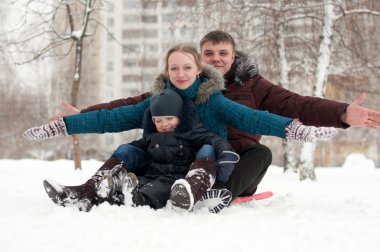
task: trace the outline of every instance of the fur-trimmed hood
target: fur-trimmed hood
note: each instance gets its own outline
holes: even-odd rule
[[[195,102],[196,104],[200,104],[205,103],[212,94],[216,92],[224,90],[224,79],[220,72],[216,70],[213,66],[205,65],[201,74],[204,77],[208,79],[199,86]],[[168,80],[168,76],[162,72],[156,79],[153,86],[153,94],[157,93],[166,88],[166,83]]]
[[[237,83],[241,85],[246,81],[252,78],[258,74],[259,72],[258,66],[256,62],[253,57],[245,53],[240,51],[236,51],[235,56],[235,60],[232,66],[230,71],[225,74],[225,76],[226,84],[231,83]]]

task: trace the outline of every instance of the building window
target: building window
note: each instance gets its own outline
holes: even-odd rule
[[[123,68],[136,67],[140,66],[140,63],[138,59],[128,58],[129,59],[124,59],[123,62]]]
[[[165,22],[171,22],[175,21],[175,15],[171,14],[165,14],[167,15],[162,15],[162,21]]]
[[[123,22],[126,23],[139,23],[141,20],[141,16],[137,15],[127,15],[123,16]]]
[[[123,30],[123,31],[122,35],[123,39],[129,38],[130,39],[137,39],[142,38],[143,33],[142,32],[141,30]]]
[[[127,75],[123,75],[122,80],[124,82],[139,82],[141,81],[141,77],[140,75],[128,74]]]
[[[143,67],[157,67],[159,62],[159,60],[154,58],[149,58],[151,59],[145,59],[143,62]]]
[[[139,53],[141,52],[141,48],[140,45],[136,44],[127,44],[129,45],[124,45],[123,48],[123,54],[134,53]]]
[[[123,8],[126,9],[139,9],[141,8],[141,4],[140,0],[124,0],[123,3]]]
[[[157,30],[144,30],[144,37],[147,38],[157,38],[158,36]]]
[[[143,15],[142,17],[142,21],[145,23],[157,23],[157,16],[155,15]]]

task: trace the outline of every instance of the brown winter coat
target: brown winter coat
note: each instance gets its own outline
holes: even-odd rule
[[[302,96],[285,89],[268,81],[258,74],[258,68],[253,59],[249,57],[245,54],[237,51],[235,61],[230,71],[225,75],[226,87],[227,91],[223,95],[234,101],[254,109],[259,110],[268,111],[275,114],[291,118],[298,118],[304,125],[323,126],[327,126],[339,128],[346,128],[350,126],[341,122],[341,116],[346,110],[349,104],[308,96]],[[232,127],[228,127],[228,139],[231,144],[238,153],[247,148],[260,142],[261,136],[254,135],[244,132]]]
[[[230,71],[224,75],[227,89],[224,93],[224,96],[234,101],[254,109],[268,111],[274,114],[292,118],[297,118],[306,125],[323,126],[328,126],[340,128],[347,128],[349,125],[342,123],[340,118],[345,111],[349,104],[334,101],[315,97],[303,96],[296,94],[270,82],[259,75],[257,66],[251,58],[240,52],[236,52],[236,59]],[[228,139],[233,147],[238,153],[251,146],[259,143],[261,136],[254,135],[244,132],[232,127],[228,127]],[[126,106],[138,103],[150,96],[149,92],[144,94],[130,98],[114,100],[109,103],[104,103],[92,106],[82,110],[81,113],[103,109],[111,109],[122,106]]]

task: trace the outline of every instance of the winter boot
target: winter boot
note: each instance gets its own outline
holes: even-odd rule
[[[131,192],[138,183],[137,176],[133,173],[128,173],[126,166],[121,163],[115,166],[108,175],[104,176],[99,183],[97,190],[97,194],[99,198],[103,199],[111,204],[115,204],[120,205],[124,204],[124,196],[129,193],[130,194]]]
[[[94,181],[90,180],[83,184],[79,186],[63,186],[56,183],[51,180],[44,180],[43,183],[46,192],[55,204],[65,207],[69,206],[77,207],[79,211],[83,211],[87,212],[91,210],[91,209],[94,204],[95,193],[95,189]]]
[[[327,141],[333,138],[337,133],[337,129],[336,129],[332,127],[320,127],[308,126],[304,125],[300,122],[298,120],[294,120],[285,128],[286,134],[286,141],[289,142],[293,141],[306,142]]]
[[[76,207],[81,211],[90,211],[93,205],[97,205],[105,200],[100,201],[97,193],[97,188],[99,183],[105,175],[107,175],[117,164],[121,164],[119,160],[113,157],[112,157],[107,160],[91,178],[83,184],[78,186],[63,186],[53,182],[53,181],[44,180],[43,185],[48,195],[52,200],[55,204],[66,207],[67,206],[72,206]]]
[[[188,173],[184,179],[180,179],[175,182],[171,188],[170,199],[172,206],[184,209],[190,211],[192,210],[195,203],[200,200],[204,192],[211,188],[215,181],[216,169],[216,162],[207,158],[201,158],[196,160],[191,164],[190,169]]]
[[[225,189],[212,189],[208,191],[203,194],[201,200],[193,207],[197,209],[200,208],[207,207],[210,213],[215,213],[215,214],[219,212],[230,205],[232,200],[232,194],[229,190],[224,188]]]

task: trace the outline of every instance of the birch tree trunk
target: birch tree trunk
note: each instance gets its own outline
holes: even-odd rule
[[[278,34],[277,35],[276,42],[277,52],[279,57],[280,77],[279,85],[280,85],[286,89],[290,89],[289,72],[289,66],[288,61],[286,57],[286,52],[285,37],[286,39],[285,23],[282,17],[281,12],[282,14],[283,1],[279,1],[279,14],[277,23],[278,31],[277,29]],[[283,142],[284,154],[284,173],[288,170],[297,171],[297,162],[295,148],[294,144],[286,142]]]
[[[313,96],[322,97],[324,96],[329,67],[331,56],[332,39],[334,34],[333,29],[336,18],[334,11],[334,1],[324,1],[324,16],[322,30],[322,36],[319,47],[319,54],[317,63],[316,78],[313,94]],[[299,175],[300,181],[308,178],[314,181],[316,180],[316,177],[314,163],[316,143],[304,143],[302,147],[300,160]]]

